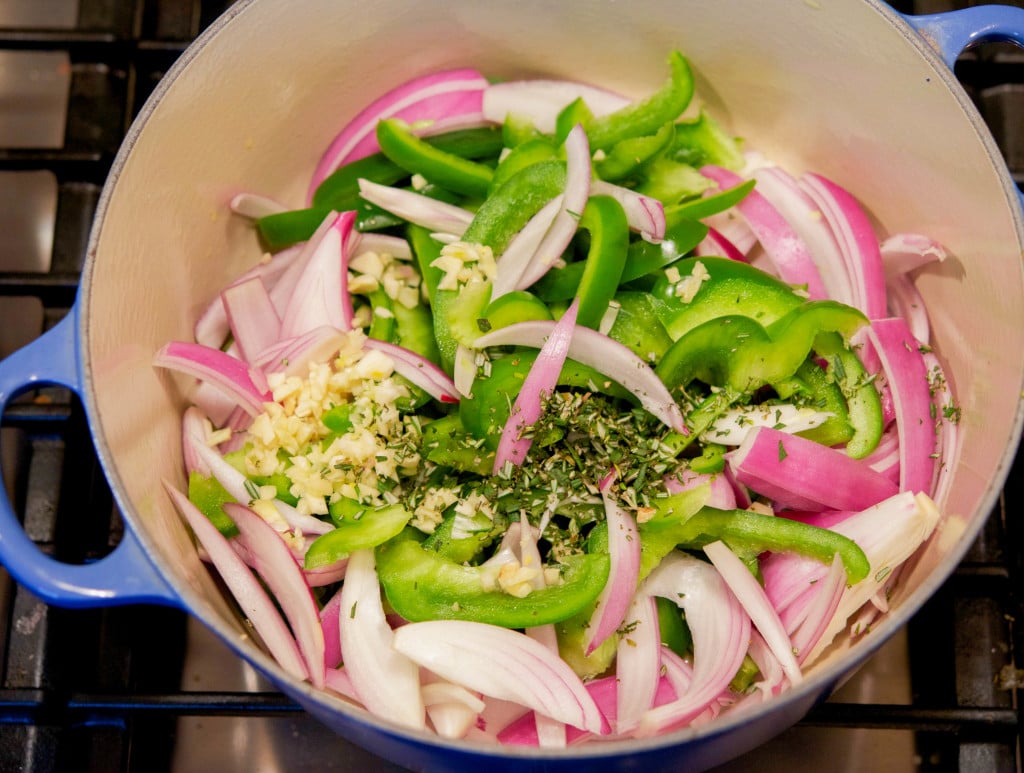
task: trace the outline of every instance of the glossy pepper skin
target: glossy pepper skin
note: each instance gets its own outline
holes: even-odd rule
[[[486,590],[483,579],[484,571],[479,567],[456,563],[421,545],[413,532],[405,534],[376,549],[377,569],[386,598],[397,614],[410,621],[452,619],[482,622],[509,628],[522,628],[558,622],[570,617],[594,601],[607,581],[611,559],[605,554],[585,554],[566,558],[561,566],[561,583],[538,590],[533,590],[522,599],[499,590]]]

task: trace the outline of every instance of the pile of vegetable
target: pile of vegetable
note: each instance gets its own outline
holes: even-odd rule
[[[869,217],[850,193],[817,173],[796,177],[750,153],[695,104],[688,61],[673,52],[666,84],[637,102],[586,84],[539,80],[491,83],[474,70],[455,70],[416,78],[381,97],[344,126],[313,174],[308,202],[297,210],[256,192],[237,195],[231,209],[252,221],[268,254],[219,293],[196,322],[194,341],[170,342],[154,363],[195,377],[182,433],[188,492],[167,484],[169,494],[263,643],[285,671],[396,723],[448,737],[558,747],[595,738],[648,736],[686,727],[770,698],[791,685],[841,634],[860,637],[885,610],[902,565],[933,532],[956,439],[956,407],[929,342],[928,322],[912,274],[945,252],[924,235],[895,234],[880,242]]]

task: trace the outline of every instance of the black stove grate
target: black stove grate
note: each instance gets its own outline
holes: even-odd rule
[[[297,705],[274,691],[185,691],[180,687],[187,644],[187,617],[179,611],[155,607],[79,610],[51,609],[0,571],[0,771],[171,771],[182,718],[280,718],[298,735],[314,734]],[[1024,676],[1008,664],[1024,664],[1024,638],[1020,633],[1024,561],[1024,536],[1019,515],[1024,509],[1018,459],[998,506],[962,566],[908,626],[911,701],[907,704],[830,701],[802,721],[801,728],[864,732],[861,743],[873,745],[881,733],[912,732],[917,771],[1021,771],[1019,684]],[[73,301],[100,188],[129,123],[158,80],[192,39],[230,5],[229,0],[74,0],[76,23],[66,28],[0,26],[0,52],[66,52],[70,71],[64,141],[58,148],[0,147],[0,173],[47,171],[56,183],[57,198],[50,266],[44,271],[0,268],[0,311],[27,297],[42,307],[35,335],[59,321]],[[46,389],[15,402],[2,417],[8,456],[15,460],[7,485],[29,535],[43,550],[68,561],[90,561],[107,553],[120,539],[120,520],[92,448],[81,405],[63,389]],[[1024,108],[1024,52],[996,44],[965,55],[956,69],[992,126],[1018,182],[1024,181],[1024,124],[1017,120]],[[335,768],[367,770],[395,769],[346,746],[332,750]],[[900,11],[927,12],[951,9],[955,4],[939,2],[896,3]]]

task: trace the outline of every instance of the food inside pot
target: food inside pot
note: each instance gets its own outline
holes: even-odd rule
[[[263,260],[222,290],[197,321],[194,341],[169,342],[154,361],[198,379],[181,425],[188,490],[167,489],[209,559],[283,670],[391,720],[448,737],[553,747],[594,739],[662,734],[760,703],[793,685],[838,636],[860,637],[882,613],[904,563],[933,532],[955,442],[957,409],[929,340],[928,317],[913,284],[914,270],[946,253],[924,234],[878,236],[862,205],[837,183],[812,172],[795,176],[745,147],[697,104],[687,59],[672,52],[665,84],[637,102],[592,85],[544,80],[492,83],[472,69],[434,73],[403,84],[368,106],[341,130],[313,174],[308,202],[292,209],[257,191],[231,202],[269,251]]]

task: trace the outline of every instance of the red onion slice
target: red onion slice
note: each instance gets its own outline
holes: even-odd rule
[[[803,663],[810,651],[818,642],[836,613],[846,586],[846,572],[838,553],[834,558],[826,577],[816,585],[814,597],[808,607],[804,620],[792,638],[793,651],[797,654],[798,662]]]
[[[633,190],[614,184],[595,179],[590,185],[590,195],[604,195],[612,197],[623,207],[629,227],[640,234],[646,241],[659,242],[665,238],[666,222],[664,205],[660,200],[640,194]]]
[[[289,549],[271,526],[248,508],[236,503],[225,503],[224,511],[235,523],[241,533],[239,537],[253,558],[255,570],[271,590],[288,620],[305,660],[311,683],[318,688],[324,687],[325,671],[325,647],[323,633],[313,595]]]
[[[938,458],[932,490],[934,499],[940,503],[946,503],[956,458],[959,434],[957,422],[959,411],[955,404],[951,386],[948,381],[944,369],[937,356],[932,352],[924,352],[923,356],[929,377],[938,433]]]
[[[716,228],[709,226],[707,235],[697,246],[693,253],[698,256],[722,256],[740,262],[749,262],[745,254],[728,238]]]
[[[382,208],[412,223],[434,231],[461,236],[472,221],[473,213],[460,207],[410,191],[382,185],[361,178],[358,182],[361,198]]]
[[[828,297],[852,306],[855,301],[848,268],[831,229],[817,206],[800,187],[797,181],[784,168],[771,166],[757,169],[753,175],[757,182],[757,190],[774,206],[806,244],[819,269]]]
[[[372,549],[359,549],[350,554],[347,575],[341,591],[340,628],[341,647],[345,658],[345,667],[360,701],[375,715],[414,729],[423,729],[425,725],[425,709],[421,695],[419,670],[414,662],[397,648],[398,638],[386,620],[381,600],[381,592]]]
[[[904,320],[900,318],[874,320],[867,333],[881,361],[893,398],[900,449],[900,490],[915,492],[930,492],[934,477],[936,438],[928,373],[919,345]]]
[[[496,452],[493,470],[496,476],[509,463],[517,467],[522,464],[532,444],[532,437],[523,433],[524,429],[533,424],[539,419],[542,411],[542,395],[553,393],[571,345],[578,308],[578,300],[574,300],[561,319],[551,326],[550,334],[544,342],[522,385],[502,431]]]
[[[234,283],[221,292],[221,298],[235,343],[238,347],[241,356],[246,362],[253,363],[257,354],[281,338],[281,321],[263,282],[259,277],[253,277]]]
[[[487,696],[515,702],[565,723],[601,735],[607,730],[603,717],[579,678],[563,660],[542,644],[516,631],[476,622],[452,620],[439,620],[406,624],[394,632],[393,649],[445,679]],[[347,653],[347,642],[342,641]]]
[[[421,124],[467,113],[480,114],[484,88],[488,86],[487,80],[477,71],[469,69],[458,69],[428,75],[411,80],[387,92],[358,113],[333,140],[318,164],[311,179],[308,197],[309,201],[322,181],[343,164],[354,161],[378,151],[379,147],[376,141],[376,125],[381,120],[393,117],[400,118],[410,125]]]
[[[645,712],[634,734],[646,737],[686,725],[706,710],[727,687],[745,657],[751,636],[751,621],[716,569],[707,563],[678,551],[668,555],[643,583],[640,592],[670,599],[684,610],[693,639],[694,653],[693,678],[688,690],[675,701]]]
[[[492,282],[491,301],[516,289],[524,289],[529,286],[520,280],[523,275],[558,213],[562,211],[564,195],[560,194],[543,206],[512,239],[496,263],[496,274]]]
[[[361,233],[361,237],[358,247],[352,251],[354,256],[367,252],[374,252],[378,254],[387,254],[399,260],[411,260],[413,256],[411,247],[406,239],[400,237],[374,232]]]
[[[580,218],[590,194],[592,171],[589,144],[582,126],[578,124],[567,135],[564,145],[566,156],[566,182],[562,197],[562,205],[515,286],[520,289],[529,287],[545,275],[566,250],[578,229]]]
[[[164,487],[181,515],[185,519],[244,613],[272,655],[285,671],[302,681],[308,677],[307,668],[296,642],[276,607],[259,582],[223,536],[189,499],[165,480]]]
[[[249,365],[217,349],[194,343],[174,341],[164,345],[154,356],[153,365],[178,371],[199,379],[221,391],[247,413],[254,417],[262,412],[264,402],[270,400],[270,394],[258,389],[254,383]]]
[[[578,99],[583,99],[591,113],[596,117],[607,115],[631,104],[627,98],[609,91],[581,83],[554,80],[533,79],[524,81],[512,81],[489,85],[483,92],[482,113],[487,120],[501,125],[510,115],[529,119],[539,131],[550,134],[556,130],[556,120],[559,113],[567,106]]]
[[[290,208],[273,198],[265,195],[248,192],[241,192],[230,199],[229,206],[232,212],[248,219],[257,220],[267,216],[288,212]]]
[[[342,668],[327,668],[325,678],[327,689],[331,690],[357,703],[361,703],[346,669]]]
[[[798,684],[803,680],[800,668],[793,654],[793,645],[776,612],[763,589],[741,560],[722,541],[715,541],[705,546],[703,550],[740,603],[779,661],[792,686]]]
[[[857,201],[849,192],[821,175],[807,173],[800,179],[800,186],[817,205],[831,229],[846,263],[857,305],[872,321],[887,315],[887,307],[883,267],[878,240],[871,222]]]
[[[792,285],[806,285],[809,298],[814,300],[828,297],[820,274],[805,243],[776,209],[756,190],[752,190],[736,207],[755,233],[782,279]],[[731,188],[744,182],[739,176],[721,167],[709,165],[700,170],[703,175],[717,183],[721,189]]]
[[[737,480],[770,499],[797,510],[863,510],[895,494],[897,487],[889,480],[858,460],[852,459],[842,451],[826,447],[813,441],[768,427],[758,427],[751,431],[740,447],[724,455]]]
[[[933,262],[943,262],[949,255],[942,245],[926,236],[909,233],[898,233],[887,238],[880,244],[880,251],[886,275],[909,273]]]
[[[319,614],[324,640],[324,658],[325,666],[328,671],[336,669],[342,662],[342,654],[340,632],[341,593],[340,588],[321,609]]]
[[[622,344],[592,329],[578,326],[572,336],[568,357],[599,371],[634,394],[643,407],[669,427],[683,434],[688,433],[681,411],[664,385],[647,363]],[[492,346],[515,345],[540,348],[552,333],[555,322],[543,320],[518,323],[487,333],[476,340],[474,346],[480,349]]]
[[[626,615],[628,632],[620,637],[616,653],[616,676],[618,683],[615,730],[619,734],[631,733],[639,726],[642,717],[654,706],[660,675],[661,662],[660,651],[660,631],[657,618],[656,604],[653,595],[638,592],[634,594]]]
[[[610,566],[609,576],[604,588],[599,596],[585,636],[584,647],[585,654],[589,655],[620,627],[636,591],[640,572],[640,540],[635,519],[614,501],[609,491],[616,476],[610,475],[602,483],[600,491],[604,504],[608,531]]]
[[[457,403],[461,399],[454,383],[441,368],[429,360],[410,350],[403,347],[374,339],[368,338],[363,345],[367,348],[380,351],[388,355],[394,361],[395,371],[439,401],[446,403]]]
[[[708,495],[701,505],[722,510],[729,510],[736,509],[737,505],[736,495],[732,485],[724,474],[695,473],[688,468],[683,468],[676,473],[665,476],[663,480],[666,489],[671,495],[693,490],[702,486],[708,486]]]
[[[329,227],[315,247],[297,281],[291,298],[282,317],[281,337],[292,337],[301,335],[319,327],[326,326],[345,331],[351,329],[352,303],[347,288],[347,243],[355,222],[356,214],[353,210],[334,215]]]
[[[308,367],[310,363],[324,362],[340,349],[345,341],[347,334],[331,326],[320,326],[298,336],[282,339],[267,348],[256,356],[255,365],[266,373],[281,373],[287,376],[308,377]]]

